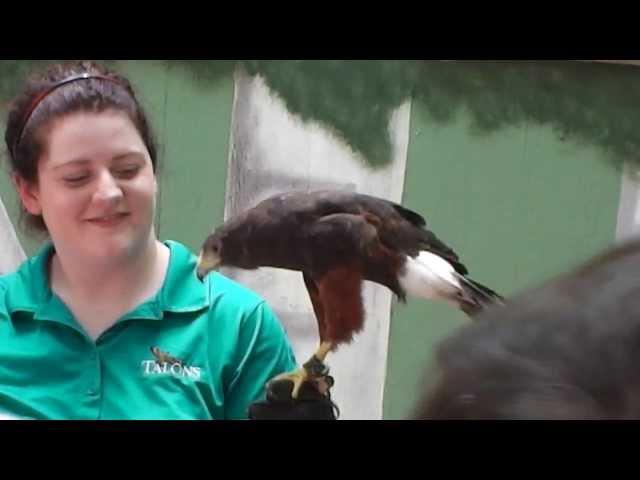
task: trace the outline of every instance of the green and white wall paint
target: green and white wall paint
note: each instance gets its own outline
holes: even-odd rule
[[[160,237],[181,240],[196,252],[207,233],[226,217],[275,192],[293,189],[336,187],[370,193],[399,201],[425,215],[429,225],[462,256],[473,277],[509,296],[569,268],[615,242],[640,232],[640,184],[636,176],[640,145],[640,70],[637,66],[587,62],[242,61],[123,61],[111,63],[132,78],[150,115],[160,143],[160,192],[157,224]],[[336,383],[334,395],[345,419],[405,419],[425,381],[435,343],[469,320],[449,307],[414,300],[402,306],[381,286],[365,285],[366,330],[351,344],[328,358]],[[299,360],[305,360],[317,345],[317,335],[310,304],[299,274],[269,269],[249,273],[228,269],[224,272],[261,293],[276,310],[289,334]],[[18,225],[18,204],[8,176],[1,175],[0,186],[0,273],[12,270],[43,241],[27,237]],[[3,106],[33,62],[0,61],[0,100]]]

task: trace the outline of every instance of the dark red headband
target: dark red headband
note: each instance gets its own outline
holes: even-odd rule
[[[34,98],[22,119],[18,133],[12,149],[13,157],[16,158],[17,148],[19,145],[25,127],[36,107],[43,101],[45,97],[58,88],[69,83],[79,80],[88,79],[101,79],[106,81],[110,81],[119,85],[128,90],[128,87],[121,81],[115,78],[99,74],[91,74],[84,72],[86,73],[77,74],[67,77],[53,84]]]

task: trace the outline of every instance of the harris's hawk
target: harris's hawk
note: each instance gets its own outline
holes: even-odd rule
[[[299,371],[278,376],[274,379],[290,378],[294,384],[291,397],[296,398],[303,381],[319,378],[327,371],[323,363],[328,352],[334,350],[341,344],[350,342],[355,334],[364,327],[364,311],[361,292],[363,279],[387,286],[403,302],[408,295],[430,300],[445,300],[471,316],[486,305],[501,301],[501,297],[493,291],[467,277],[467,270],[454,251],[427,229],[424,218],[419,214],[391,201],[364,194],[338,190],[323,190],[311,192],[291,192],[274,195],[226,221],[207,237],[201,250],[196,273],[201,279],[211,270],[222,265],[245,269],[254,269],[265,266],[300,271],[309,294],[318,324],[320,346],[312,358]]]

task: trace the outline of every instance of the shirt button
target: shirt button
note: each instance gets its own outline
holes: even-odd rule
[[[91,388],[87,390],[87,395],[91,397],[95,397],[99,395],[98,394],[97,390]]]

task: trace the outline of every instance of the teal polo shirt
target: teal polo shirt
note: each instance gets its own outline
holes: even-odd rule
[[[49,243],[35,256],[25,261],[16,272],[0,277],[0,416],[37,419],[247,419],[249,404],[264,397],[264,384],[275,375],[296,368],[295,357],[282,326],[264,300],[248,289],[216,272],[209,274],[202,283],[195,274],[196,257],[179,242],[165,241],[170,250],[169,266],[163,286],[155,296],[126,314],[94,342],[83,330],[67,307],[50,288],[48,280],[48,263],[54,248]]]

